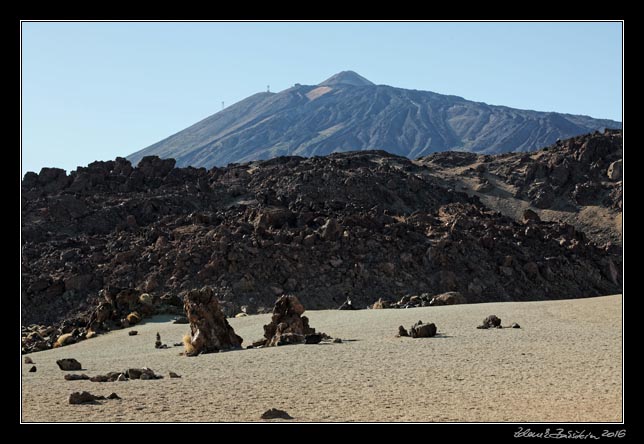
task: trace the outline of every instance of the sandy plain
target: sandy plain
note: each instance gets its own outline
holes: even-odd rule
[[[77,344],[30,355],[38,370],[29,374],[30,365],[21,362],[22,421],[29,422],[259,422],[261,413],[273,407],[285,410],[299,422],[615,422],[622,421],[622,296],[615,295],[575,300],[481,304],[403,309],[344,311],[307,311],[312,327],[343,340],[341,344],[326,343],[243,350],[192,357],[179,356],[182,347],[175,347],[190,326],[172,324],[168,316],[154,318],[134,327],[105,334]],[[90,376],[135,367],[149,367],[165,379],[116,382],[65,381],[55,361],[67,357],[79,359],[83,366],[82,372]],[[246,345],[262,336],[262,326],[269,321],[270,315],[257,315],[229,320]],[[419,320],[437,324],[437,337],[418,339],[396,337],[399,324],[408,327]],[[97,395],[116,393],[122,398],[85,405],[68,405],[69,393],[86,390]],[[521,329],[475,329],[490,313],[501,317],[503,325],[519,322]],[[156,331],[170,348],[159,350],[154,348]],[[169,370],[182,375],[181,379],[169,379]],[[127,336],[131,329],[139,331],[137,336]]]

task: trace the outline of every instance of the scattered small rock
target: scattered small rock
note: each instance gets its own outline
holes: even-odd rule
[[[285,411],[273,408],[271,408],[265,412],[261,415],[261,419],[294,419]]]
[[[85,391],[81,392],[74,392],[70,395],[69,400],[69,404],[77,404],[90,403],[98,399],[106,399],[103,397],[97,396]]]
[[[398,329],[398,336],[401,337],[408,337],[409,335],[409,334],[405,328],[401,325]]]
[[[318,333],[312,333],[314,334],[309,334],[305,335],[305,344],[317,344],[321,342],[322,338],[322,336]]]
[[[113,392],[114,393],[112,393],[106,397],[108,398],[106,399],[121,399],[117,394]]]
[[[521,328],[519,324],[515,322],[516,323],[512,323],[511,328],[515,328],[519,329]]]
[[[389,308],[390,303],[382,298],[379,298],[372,306],[371,308],[374,309],[384,309]]]
[[[173,343],[173,346],[176,347],[180,347],[184,345],[183,343]]]
[[[120,373],[116,380],[116,381],[121,382],[126,381],[128,380],[124,373]]]
[[[169,373],[169,377],[172,378],[181,378],[181,376],[174,372],[170,371]]]
[[[463,304],[467,303],[467,301],[463,295],[458,292],[453,291],[434,296],[429,303],[430,306],[450,305]]]
[[[24,363],[27,364],[34,364],[33,360],[29,357],[25,357]]]
[[[126,376],[130,379],[140,379],[145,380],[160,379],[164,376],[155,374],[153,370],[148,368],[143,368],[130,368],[125,372]]]
[[[70,371],[81,370],[82,368],[81,363],[76,360],[77,359],[71,358],[64,358],[66,359],[57,360],[56,362],[60,369],[64,371]]]
[[[481,329],[496,328],[501,328],[501,319],[499,318],[495,315],[491,315],[484,319],[483,324],[477,327],[477,328]]]
[[[89,380],[90,378],[88,375],[84,374],[65,374],[64,377],[64,379],[69,381],[78,380]]]
[[[187,317],[185,316],[177,316],[179,317],[175,317],[173,321],[173,324],[188,324],[189,322]]]
[[[109,377],[106,375],[97,375],[90,378],[91,383],[92,382],[107,382],[109,381]]]
[[[341,343],[343,342],[341,338],[335,338],[333,341],[333,343]]]
[[[136,336],[138,333],[138,331],[134,330],[132,330],[128,332],[128,335],[131,336]]]
[[[35,365],[33,366],[29,369],[29,372],[36,372],[37,370],[36,366]]]

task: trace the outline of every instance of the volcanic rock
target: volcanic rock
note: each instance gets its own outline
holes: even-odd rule
[[[273,408],[271,408],[265,412],[261,415],[261,419],[294,419],[285,411]]]
[[[81,363],[76,360],[77,359],[71,358],[64,358],[66,359],[57,360],[56,362],[59,368],[64,371],[68,371],[81,370],[82,368]]]
[[[65,374],[64,377],[64,379],[69,381],[80,380],[89,380],[90,378],[88,375],[84,374]]]
[[[434,323],[427,324],[423,324],[422,320],[418,322],[410,327],[409,331],[409,335],[413,338],[432,337],[436,335],[437,329]]]
[[[608,168],[607,173],[608,178],[613,181],[617,181],[622,180],[622,161],[621,159],[611,163]]]
[[[184,308],[190,323],[191,334],[187,346],[186,354],[192,356],[202,353],[217,352],[221,350],[239,349],[244,339],[235,334],[234,330],[229,324],[222,311],[215,291],[210,287],[203,287],[202,289],[188,291],[184,297]]]
[[[447,292],[442,294],[434,296],[428,304],[434,306],[443,305],[448,305],[463,304],[467,303],[466,299],[461,293],[457,292]]]
[[[98,333],[124,327],[153,314],[182,315],[179,296],[211,284],[224,315],[233,316],[246,306],[269,307],[284,293],[299,296],[309,309],[335,309],[350,295],[353,307],[368,307],[382,297],[384,304],[399,308],[429,305],[432,296],[456,290],[470,303],[571,298],[620,292],[622,283],[621,236],[616,221],[621,212],[622,182],[607,178],[608,166],[621,158],[621,132],[606,132],[563,141],[545,151],[490,156],[467,153],[441,153],[413,161],[380,151],[353,152],[306,159],[294,156],[212,169],[168,168],[166,163],[154,160],[136,168],[123,159],[94,163],[67,177],[83,186],[74,191],[61,180],[62,189],[46,187],[48,173],[25,175],[22,185],[21,315],[23,325],[35,327],[21,331],[23,354],[52,348],[58,337],[68,334],[71,341],[79,341]],[[479,194],[475,197],[459,191],[470,173],[455,174],[468,166],[485,166],[485,175],[504,189],[503,196]],[[522,212],[541,189],[553,189],[553,206],[546,213],[532,206],[542,220],[522,224]],[[293,213],[283,224],[253,225],[259,214],[277,208]],[[603,217],[582,218],[579,200],[589,203]],[[553,170],[567,170],[566,181],[550,179]],[[136,219],[136,227],[127,224],[129,214]],[[515,258],[511,265],[504,265],[507,255]],[[553,217],[567,217],[563,223]]]
[[[77,404],[92,403],[96,400],[105,399],[105,397],[101,396],[97,396],[85,391],[81,392],[74,392],[70,395],[69,400],[69,404]]]
[[[305,343],[309,337],[308,341],[314,341],[319,338],[321,341],[321,334],[316,334],[315,329],[310,327],[306,316],[302,316],[305,310],[297,297],[293,295],[283,295],[278,298],[274,306],[272,318],[270,323],[264,326],[264,339],[255,342],[252,346],[275,346],[291,344]],[[315,342],[306,342],[309,343],[317,343]]]
[[[482,329],[495,328],[501,328],[501,319],[499,318],[495,315],[491,315],[487,317],[486,317],[481,325],[476,328]]]
[[[306,335],[305,336],[304,340],[305,344],[317,344],[321,342],[322,338],[323,337],[319,334],[315,333]]]

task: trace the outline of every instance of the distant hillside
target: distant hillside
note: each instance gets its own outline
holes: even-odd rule
[[[411,159],[437,152],[454,150],[488,154],[515,151],[531,151],[563,139],[607,128],[621,128],[621,122],[576,115],[521,110],[469,101],[460,97],[375,84],[351,71],[343,71],[317,85],[297,85],[278,93],[257,93],[151,146],[130,155],[127,159],[136,164],[145,156],[156,155],[162,158],[175,158],[178,166],[211,167],[288,155],[308,157],[346,151],[379,149]]]

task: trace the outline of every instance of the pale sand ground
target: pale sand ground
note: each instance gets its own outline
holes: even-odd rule
[[[178,355],[182,348],[154,349],[155,333],[159,331],[164,343],[179,342],[189,326],[157,321],[135,326],[139,336],[128,337],[128,328],[66,347],[32,354],[38,372],[27,373],[31,365],[22,364],[22,417],[24,421],[258,421],[263,411],[273,407],[286,410],[298,421],[329,421],[578,422],[622,421],[622,299],[619,295],[586,299],[538,302],[479,304],[394,310],[307,311],[313,327],[346,341],[341,344],[302,345],[236,351],[188,358]],[[80,361],[89,376],[144,365],[164,375],[164,379],[104,383],[65,381],[54,360],[70,356]],[[269,321],[270,314],[229,320],[247,344],[262,336],[262,325]],[[418,320],[436,323],[440,337],[421,339],[395,338],[398,325],[409,326]],[[69,393],[83,390],[103,396],[115,391],[123,400],[100,401],[98,405],[68,405]],[[497,314],[506,326],[518,321],[522,329],[475,329],[488,314]],[[182,379],[168,379],[168,370],[182,374]]]

